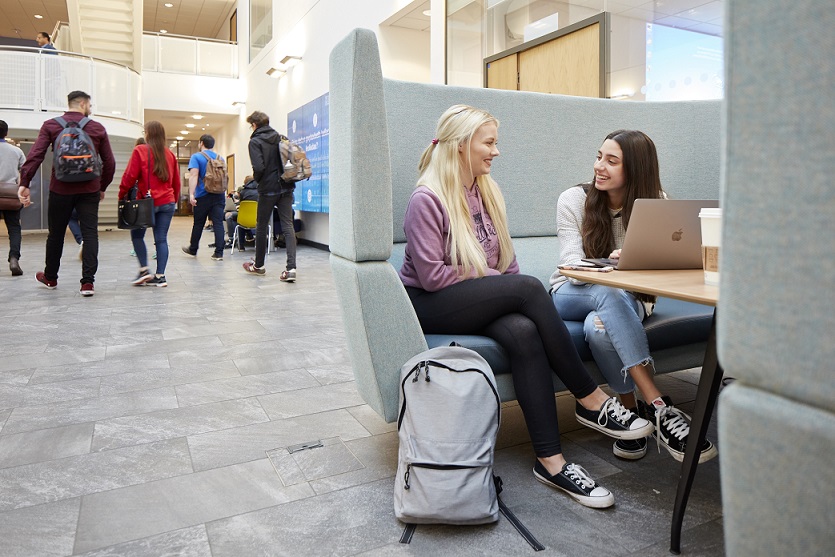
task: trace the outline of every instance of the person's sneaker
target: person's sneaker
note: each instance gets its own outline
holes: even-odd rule
[[[221,253],[221,255],[214,254],[211,256],[211,260],[216,261],[223,261],[223,257]]]
[[[577,401],[575,405],[575,415],[578,422],[617,439],[632,440],[647,436],[652,433],[654,426],[648,420],[641,418],[623,406],[615,397],[611,397],[603,405],[599,411],[587,410]]]
[[[208,248],[215,248],[216,244],[214,242],[207,245]]]
[[[566,493],[582,505],[593,508],[606,508],[614,505],[614,497],[610,491],[596,483],[581,466],[571,463],[566,463],[558,474],[552,476],[537,459],[533,472],[537,480],[544,484]]]
[[[12,276],[20,276],[24,273],[20,266],[18,258],[12,257],[9,260],[9,265]]]
[[[152,256],[152,259],[156,260],[157,258],[157,254],[155,251]]]
[[[41,283],[45,285],[49,289],[53,289],[57,287],[57,280],[50,280],[46,279],[44,272],[36,272],[36,280]]]
[[[296,281],[296,269],[289,269],[291,270],[286,270],[281,273],[280,277],[280,281],[285,282],[291,282],[291,283]]]
[[[146,286],[163,287],[167,287],[167,282],[164,275],[159,277],[155,276],[149,280],[145,284]]]
[[[129,254],[130,256],[137,257],[135,250],[131,250]]]
[[[133,285],[138,286],[142,286],[154,277],[154,275],[150,274],[147,269],[142,269],[144,270],[140,270],[136,278],[132,282]]]
[[[616,457],[628,460],[637,460],[643,458],[647,453],[647,437],[630,440],[617,439],[613,445],[613,453]]]
[[[651,403],[645,406],[645,413],[654,410],[656,426],[656,430],[653,434],[657,441],[659,449],[663,446],[676,460],[682,463],[690,430],[690,417],[682,411],[674,407],[669,397],[663,396],[662,399],[667,405],[656,409]],[[710,440],[705,439],[700,451],[698,463],[702,463],[716,457],[718,452],[714,444]]]
[[[182,246],[182,250],[185,254],[190,256],[192,257],[196,257],[196,253],[191,251],[191,250],[189,246]]]
[[[94,295],[94,287],[93,283],[82,283],[80,288],[80,292],[82,296],[86,297],[90,297]]]
[[[259,275],[263,275],[267,272],[264,267],[256,267],[255,262],[253,261],[249,261],[242,264],[243,267],[246,272]]]
[[[232,247],[233,245],[231,240],[227,240],[225,244],[224,245],[224,249],[232,249]]]

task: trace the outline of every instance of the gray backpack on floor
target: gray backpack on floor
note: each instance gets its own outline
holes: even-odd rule
[[[499,508],[493,474],[494,449],[500,420],[500,401],[493,373],[486,361],[474,351],[458,346],[432,348],[410,359],[400,370],[400,410],[398,420],[399,454],[394,496],[395,516],[403,522],[413,524],[439,523],[460,525],[492,523],[498,520]]]

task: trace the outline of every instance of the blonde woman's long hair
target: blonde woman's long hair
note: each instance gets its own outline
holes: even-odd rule
[[[452,265],[458,268],[462,277],[469,277],[473,271],[480,277],[486,273],[487,265],[486,255],[473,230],[465,188],[468,184],[462,183],[461,170],[471,166],[469,145],[477,130],[485,124],[492,123],[498,127],[499,123],[494,116],[483,110],[464,105],[454,105],[444,112],[437,125],[436,138],[425,150],[420,160],[418,186],[425,186],[439,198],[449,217],[449,232],[447,243]],[[503,273],[513,261],[514,251],[507,224],[506,207],[503,196],[496,182],[487,174],[476,178],[484,205],[495,227],[499,241],[500,253],[497,270]],[[458,147],[463,145],[467,160],[462,160]]]

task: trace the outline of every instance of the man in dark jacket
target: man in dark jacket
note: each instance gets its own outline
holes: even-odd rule
[[[268,244],[267,232],[274,205],[278,209],[281,226],[286,238],[287,261],[286,268],[280,275],[280,280],[286,282],[296,282],[296,243],[293,225],[293,192],[296,184],[283,182],[280,178],[283,168],[280,158],[279,146],[280,136],[269,124],[269,116],[262,112],[256,111],[246,118],[253,131],[249,144],[249,153],[253,169],[253,176],[258,185],[259,201],[258,206],[256,236],[256,251],[255,260],[243,264],[244,269],[250,273],[261,275],[265,274],[264,262]]]
[[[45,270],[36,274],[36,279],[50,289],[56,288],[67,226],[74,209],[78,215],[83,240],[81,294],[90,297],[94,294],[93,284],[98,265],[98,213],[100,201],[104,199],[106,189],[114,177],[115,161],[105,128],[97,122],[90,119],[82,129],[90,138],[101,161],[101,175],[87,181],[65,182],[56,178],[54,166],[51,174],[47,215],[49,232],[46,243]],[[24,205],[28,205],[30,201],[29,185],[44,159],[47,152],[64,129],[54,118],[45,121],[22,169],[19,192]],[[81,91],[74,91],[68,94],[68,110],[62,117],[68,123],[79,122],[91,114],[91,96]]]

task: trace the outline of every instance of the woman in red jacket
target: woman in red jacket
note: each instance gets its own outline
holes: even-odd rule
[[[139,197],[144,197],[149,190],[154,202],[155,214],[153,230],[156,253],[156,274],[150,274],[147,264],[147,251],[144,240],[145,229],[131,230],[131,237],[134,249],[140,265],[139,273],[131,283],[136,286],[146,285],[163,287],[167,285],[165,274],[169,253],[167,237],[181,187],[178,164],[175,156],[165,145],[165,129],[159,121],[150,121],[145,124],[145,134],[146,144],[135,147],[122,178],[119,191],[119,198],[123,199],[134,184],[138,184]]]

